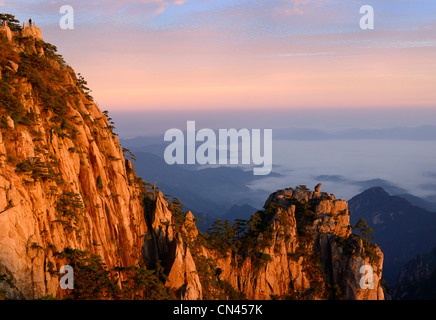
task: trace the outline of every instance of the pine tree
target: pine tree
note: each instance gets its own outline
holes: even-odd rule
[[[22,29],[22,27],[20,25],[20,24],[19,20],[15,19],[15,16],[11,14],[3,13],[0,14],[0,18],[2,25],[6,20],[11,31],[21,31]]]

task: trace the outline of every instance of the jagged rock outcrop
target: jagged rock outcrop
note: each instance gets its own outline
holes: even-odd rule
[[[327,193],[288,189],[274,192],[265,203],[265,211],[262,217],[262,230],[250,244],[255,252],[243,252],[232,249],[223,252],[207,245],[202,239],[202,235],[192,231],[192,213],[179,227],[178,232],[168,209],[168,205],[160,194],[157,200],[156,208],[149,208],[145,214],[153,217],[154,243],[167,243],[158,250],[163,253],[157,256],[167,258],[166,269],[171,278],[166,284],[178,290],[183,299],[200,298],[205,289],[199,282],[199,278],[187,275],[198,273],[201,279],[207,279],[204,267],[200,268],[192,262],[214,261],[209,266],[208,291],[218,291],[223,288],[223,283],[230,285],[233,289],[249,299],[291,298],[296,299],[333,299],[384,300],[384,293],[381,284],[383,257],[381,250],[375,245],[365,244],[365,240],[351,234],[347,202],[335,198]],[[372,287],[361,288],[362,266],[370,266],[374,272]],[[212,277],[216,277],[218,287],[212,289],[210,285]],[[189,294],[180,288],[190,288]],[[186,233],[186,225],[190,227],[190,233]],[[168,263],[168,254],[173,257]],[[170,249],[172,244],[178,249]],[[196,289],[198,294],[192,294]]]
[[[43,42],[40,30],[35,27],[25,27],[22,32],[11,32],[7,26],[3,26],[2,53],[0,64],[2,75],[0,91],[0,287],[8,299],[34,299],[49,295],[61,296],[58,272],[62,264],[54,254],[68,247],[93,253],[101,257],[108,268],[133,266],[141,259],[141,250],[146,227],[139,195],[140,191],[133,172],[125,160],[122,150],[109,121],[81,86],[74,72],[55,52],[54,47]]]
[[[188,300],[193,300],[202,299],[202,288],[191,252],[190,248],[185,244],[182,234],[189,236],[189,239],[194,239],[198,234],[192,213],[188,212],[185,217],[184,222],[178,233],[175,227],[177,221],[173,214],[168,208],[168,204],[165,200],[161,192],[159,190],[154,201],[149,201],[146,204],[146,219],[148,230],[144,244],[143,253],[146,264],[149,268],[154,268],[157,263],[163,263],[168,277],[166,285],[175,289],[178,297]]]
[[[44,41],[43,40],[42,33],[41,29],[35,26],[26,26],[22,29],[21,36],[24,37],[32,37],[38,40]]]

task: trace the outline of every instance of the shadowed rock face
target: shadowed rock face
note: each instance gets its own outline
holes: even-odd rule
[[[370,257],[367,253],[363,241],[355,238],[351,234],[347,202],[335,199],[326,193],[320,194],[315,192],[289,189],[274,192],[265,203],[266,213],[263,221],[269,228],[268,240],[265,244],[266,234],[260,234],[253,245],[267,259],[261,263],[250,255],[230,250],[224,253],[202,244],[198,231],[193,232],[192,213],[178,232],[165,222],[169,221],[168,206],[160,194],[156,202],[158,204],[152,212],[146,212],[146,216],[154,216],[153,227],[148,231],[154,233],[157,245],[158,251],[163,252],[169,262],[166,266],[170,277],[167,284],[177,290],[183,299],[201,298],[205,289],[199,279],[204,279],[204,270],[199,270],[196,264],[203,258],[212,260],[211,270],[220,270],[215,274],[219,281],[226,283],[249,299],[293,298],[304,299],[325,299],[330,298],[368,300],[383,300],[384,294],[380,282],[382,274],[383,254],[377,246],[373,247],[374,252]],[[374,271],[373,289],[364,289],[360,288],[361,266],[371,266]],[[305,220],[304,213],[301,208],[305,204],[311,215],[309,221]],[[174,258],[168,260],[168,254],[172,254]],[[256,245],[264,241],[263,247]],[[176,246],[176,250],[170,250],[171,246]],[[185,230],[188,224],[190,231]],[[208,287],[209,292],[215,289]]]

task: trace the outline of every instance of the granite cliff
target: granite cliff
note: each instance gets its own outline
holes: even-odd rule
[[[60,296],[58,271],[63,263],[54,255],[67,247],[93,253],[101,257],[109,268],[135,265],[140,259],[143,235],[146,229],[140,197],[140,184],[136,183],[130,162],[126,160],[108,117],[102,113],[93,101],[84,83],[56,52],[56,48],[42,40],[41,31],[35,27],[26,27],[21,31],[12,32],[8,26],[1,26],[0,31],[0,67],[1,71],[0,98],[0,273],[0,289],[6,292],[6,298],[32,299],[50,295]]]
[[[187,299],[323,299],[384,300],[384,292],[381,279],[382,275],[383,255],[379,248],[362,237],[352,234],[347,202],[325,193],[290,188],[273,193],[265,203],[265,210],[257,212],[248,222],[238,221],[233,226],[226,222],[218,222],[209,234],[200,234],[195,226],[195,219],[190,212],[183,217],[181,213],[176,214],[172,205],[167,203],[161,194],[145,209],[149,228],[144,247],[144,256],[150,266],[157,261],[163,262],[169,276],[166,285],[177,291],[178,298]],[[370,266],[374,272],[373,285],[365,289],[361,288],[362,266]]]
[[[136,176],[132,163],[126,158],[115,133],[112,121],[93,101],[85,80],[66,64],[54,46],[44,42],[40,30],[34,26],[13,31],[5,25],[0,28],[0,299],[34,299],[46,297],[89,299],[157,299],[162,298],[191,299],[384,299],[381,283],[383,255],[379,248],[360,234],[352,234],[347,203],[323,192],[318,184],[315,192],[300,188],[277,191],[267,199],[264,209],[254,214],[249,221],[238,220],[232,225],[227,221],[217,221],[208,235],[197,231],[195,215],[183,212],[183,206],[175,199],[171,200]],[[68,291],[59,288],[60,268],[67,264],[74,267],[76,289]],[[361,266],[370,266],[374,271],[372,287],[361,289]]]

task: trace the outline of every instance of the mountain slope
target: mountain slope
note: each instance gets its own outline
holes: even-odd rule
[[[44,296],[61,296],[66,293],[59,288],[59,268],[69,262],[59,254],[68,249],[74,249],[101,257],[108,268],[129,267],[138,263],[141,257],[142,235],[147,232],[140,197],[140,187],[129,163],[125,159],[112,125],[92,100],[83,78],[78,77],[56,52],[56,47],[42,41],[40,29],[26,26],[22,31],[11,32],[7,26],[1,26],[0,38],[0,203],[0,290],[4,291],[7,298],[32,299]],[[1,36],[1,34],[11,34],[10,38]]]
[[[392,295],[394,299],[409,300],[432,300],[436,299],[436,246],[431,252],[419,254],[408,261],[401,269],[394,287]]]
[[[385,278],[389,283],[393,283],[402,265],[407,261],[417,254],[429,251],[436,245],[436,214],[410,204],[407,200],[397,196],[391,196],[381,188],[378,187],[369,189],[362,193],[352,198],[349,202],[352,215],[352,224],[362,217],[374,231],[375,238],[385,254]]]
[[[431,252],[420,254],[416,256],[406,263],[401,270],[399,276],[393,289],[393,299],[414,300],[432,300],[436,299],[436,246]]]

